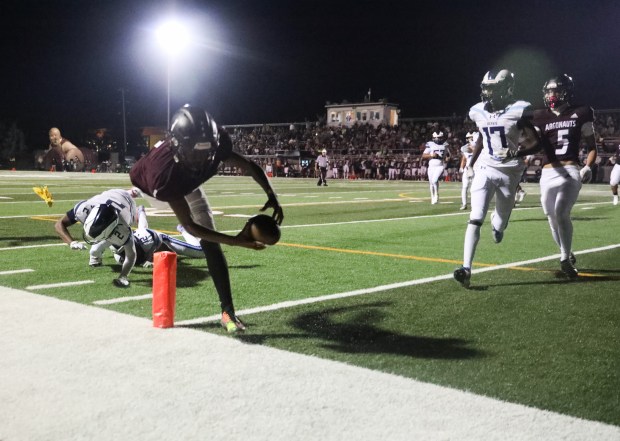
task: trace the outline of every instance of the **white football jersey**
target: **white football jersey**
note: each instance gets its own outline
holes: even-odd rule
[[[438,144],[433,141],[426,142],[426,145],[423,154],[437,154],[439,158],[434,158],[429,160],[429,165],[433,166],[442,165],[443,163],[442,159],[446,153],[447,149],[447,143]]]
[[[508,167],[523,166],[523,159],[519,157],[502,164],[502,160],[507,157],[508,150],[517,151],[519,143],[520,131],[517,127],[517,123],[523,116],[526,109],[530,106],[529,102],[519,100],[509,105],[503,110],[495,112],[490,112],[485,109],[485,103],[481,102],[471,107],[469,114],[470,119],[475,122],[482,136],[482,150],[478,159],[477,163],[482,163],[494,167]]]
[[[467,144],[461,147],[461,151],[466,160],[466,166],[469,166],[471,162],[471,159],[473,155],[473,145],[471,144]]]
[[[123,220],[121,219],[116,227],[112,231],[110,236],[105,240],[110,244],[116,247],[122,247],[129,243],[133,236],[132,230],[129,226],[125,224]]]
[[[73,209],[75,220],[79,221],[83,223],[94,206],[104,204],[111,204],[119,210],[119,216],[126,225],[130,226],[136,224],[137,216],[137,207],[135,202],[128,191],[121,189],[114,189],[106,191],[87,200],[78,202]]]
[[[154,253],[158,250],[162,242],[161,234],[151,229],[145,228],[140,228],[134,231],[134,236],[136,244],[140,247],[144,255],[144,260],[152,262]],[[140,251],[138,254],[140,255]]]

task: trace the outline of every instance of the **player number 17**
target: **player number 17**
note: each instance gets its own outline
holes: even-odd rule
[[[494,156],[492,144],[493,146],[491,139],[492,135],[494,136],[495,140],[499,140],[501,149],[505,149],[508,147],[505,134],[505,126],[494,126],[492,127],[485,127],[481,130],[483,130],[485,134],[485,138],[487,142],[487,147],[491,156]]]

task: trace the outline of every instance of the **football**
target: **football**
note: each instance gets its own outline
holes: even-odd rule
[[[279,226],[271,216],[260,214],[249,218],[243,230],[245,232],[254,240],[261,242],[267,245],[274,245],[280,240],[281,234]]]

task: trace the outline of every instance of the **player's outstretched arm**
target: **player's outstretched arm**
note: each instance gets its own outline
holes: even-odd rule
[[[60,237],[63,241],[65,243],[69,245],[71,249],[76,250],[82,250],[87,248],[83,243],[73,239],[68,229],[73,223],[66,214],[55,223],[55,230]]]
[[[219,243],[232,246],[238,246],[258,250],[265,249],[265,244],[242,236],[230,236],[205,227],[194,222],[191,216],[191,210],[185,198],[182,198],[168,202],[179,221],[186,231],[197,238],[211,242]]]
[[[240,167],[247,171],[257,183],[258,183],[268,196],[268,200],[261,210],[262,211],[272,207],[274,210],[273,216],[277,223],[281,224],[283,220],[283,210],[278,200],[274,190],[267,176],[259,165],[245,157],[235,152],[233,152],[227,161],[238,167]]]

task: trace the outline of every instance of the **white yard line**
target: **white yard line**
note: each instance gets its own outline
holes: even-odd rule
[[[104,300],[98,300],[91,303],[98,305],[109,305],[128,302],[141,300],[152,299],[152,293],[143,295],[136,296],[132,296],[122,297]]]
[[[424,284],[444,280],[448,280],[453,278],[453,273],[443,275],[395,283],[362,289],[291,301],[280,302],[280,303],[242,310],[236,311],[240,316],[272,311],[309,304],[375,293],[411,286]],[[476,274],[486,272],[528,265],[561,258],[559,254],[553,255],[522,261],[492,266],[472,270],[472,274]],[[178,326],[191,325],[213,322],[221,319],[219,314],[176,322],[174,323]],[[620,243],[612,245],[573,252],[574,254],[579,255],[604,251],[620,247]]]
[[[41,289],[48,289],[64,287],[77,286],[95,283],[95,280],[82,280],[84,281],[79,281],[59,283],[50,284],[34,285],[28,286],[24,289],[36,290]]]
[[[10,275],[24,273],[33,272],[36,270],[32,269],[23,269],[19,270],[16,270],[0,271],[0,276],[5,275]]]

